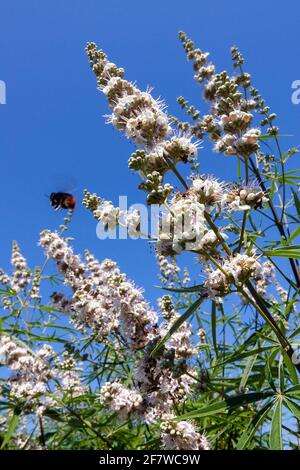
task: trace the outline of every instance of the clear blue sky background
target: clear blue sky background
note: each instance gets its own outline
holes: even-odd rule
[[[278,115],[281,132],[295,135],[286,145],[300,144],[299,127],[300,106],[291,104],[291,82],[300,78],[299,61],[299,27],[300,5],[296,0],[279,3],[254,0],[249,4],[234,0],[207,2],[170,0],[145,2],[134,0],[121,1],[81,0],[0,0],[0,79],[5,81],[7,86],[7,104],[0,107],[1,138],[0,199],[1,234],[0,266],[8,269],[12,239],[17,239],[31,264],[39,264],[42,259],[40,249],[36,246],[39,232],[45,228],[55,229],[62,222],[63,212],[53,212],[43,194],[76,185],[76,196],[81,199],[82,189],[87,188],[116,203],[119,195],[127,194],[130,203],[143,202],[145,196],[136,189],[140,180],[127,169],[127,160],[134,147],[120,134],[110,126],[105,126],[102,115],[107,113],[106,101],[96,89],[95,79],[89,67],[84,50],[87,41],[94,41],[109,54],[110,59],[126,69],[126,78],[136,81],[141,88],[151,85],[155,87],[154,95],[166,98],[171,113],[180,113],[175,98],[182,94],[205,112],[206,107],[200,98],[200,89],[193,80],[191,67],[176,36],[179,29],[185,30],[203,50],[211,52],[211,58],[220,70],[231,67],[229,48],[237,44],[246,58],[246,70],[252,73],[256,85]],[[95,222],[87,211],[79,204],[72,225],[72,235],[76,237],[74,245],[78,251],[88,248],[101,259],[107,256],[115,259],[130,277],[146,288],[148,298],[154,300],[158,293],[152,286],[157,283],[155,259],[146,241],[101,241],[96,238]],[[212,155],[210,147],[206,146],[199,152],[202,172],[214,172],[223,179],[234,180],[233,159]]]

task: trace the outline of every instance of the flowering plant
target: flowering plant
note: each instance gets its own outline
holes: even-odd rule
[[[298,310],[300,245],[294,243],[299,234],[300,205],[296,171],[287,169],[291,157],[298,151],[295,147],[282,152],[279,128],[273,124],[276,118],[252,84],[250,75],[244,71],[244,60],[238,48],[231,48],[235,74],[218,73],[208,57],[181,31],[179,36],[187,56],[192,63],[196,82],[202,87],[209,114],[204,115],[180,96],[177,101],[190,120],[186,123],[168,114],[164,102],[153,98],[151,88],[143,92],[124,78],[124,70],[108,60],[107,55],[92,42],[87,45],[86,51],[100,91],[106,96],[111,113],[106,119],[136,144],[137,149],[128,159],[128,166],[141,176],[140,190],[145,192],[148,207],[158,206],[157,234],[143,232],[143,218],[140,210],[125,210],[95,194],[85,191],[83,203],[107,234],[119,227],[125,228],[130,236],[150,238],[154,245],[163,292],[155,309],[148,303],[142,290],[121,271],[112,259],[98,260],[87,250],[83,257],[73,252],[71,239],[65,235],[73,216],[71,211],[58,232],[42,231],[39,243],[47,259],[41,268],[30,269],[16,241],[12,251],[13,274],[0,272],[2,310],[0,352],[3,369],[1,411],[1,447],[15,449],[173,449],[180,450],[296,448],[299,440],[300,356],[298,352],[299,315]],[[211,143],[221,159],[235,159],[238,171],[236,181],[225,182],[199,171],[198,154],[200,144],[205,147]],[[197,270],[204,278],[202,283],[192,282],[189,270],[181,265],[181,255],[186,252],[197,261]],[[51,285],[51,297],[42,296],[42,284]],[[172,174],[182,189],[173,184]]]

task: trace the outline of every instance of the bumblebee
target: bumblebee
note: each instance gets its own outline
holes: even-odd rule
[[[76,204],[76,200],[74,196],[72,194],[63,192],[55,192],[57,193],[52,192],[50,195],[50,200],[51,206],[55,209],[53,210],[65,209],[69,209],[73,210],[75,208]]]

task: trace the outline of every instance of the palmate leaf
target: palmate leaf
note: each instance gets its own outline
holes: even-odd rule
[[[216,402],[211,405],[205,406],[194,410],[184,414],[174,419],[179,420],[200,418],[210,416],[217,414],[226,412],[238,407],[245,405],[249,403],[257,402],[264,399],[268,398],[274,395],[274,391],[267,391],[263,392],[253,392],[232,397]]]
[[[270,438],[269,442],[271,451],[272,450],[282,450],[282,397],[278,397],[275,401],[275,406],[271,424]]]
[[[179,317],[173,324],[168,332],[165,336],[153,349],[151,354],[154,355],[159,353],[168,339],[177,331],[184,322],[188,320],[188,319],[197,309],[203,302],[206,299],[202,297],[199,297],[187,310],[184,314]]]

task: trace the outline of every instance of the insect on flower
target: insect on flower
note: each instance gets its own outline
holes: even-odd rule
[[[51,206],[55,209],[53,210],[66,209],[74,209],[76,205],[76,200],[74,196],[72,194],[63,192],[52,192],[50,195],[50,200]]]

